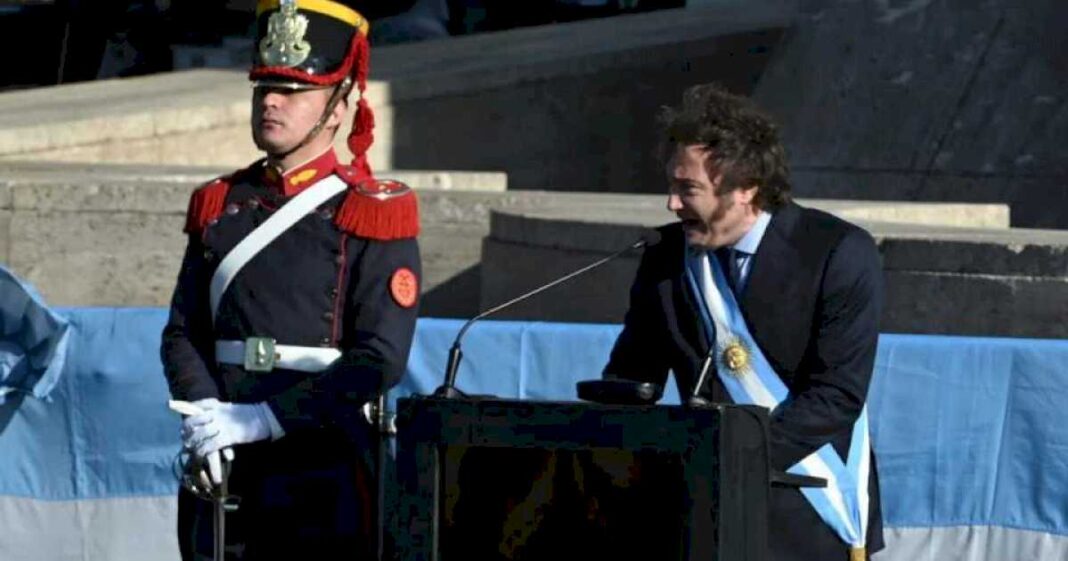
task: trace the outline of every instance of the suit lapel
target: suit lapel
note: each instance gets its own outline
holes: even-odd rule
[[[791,300],[797,292],[796,273],[803,270],[801,257],[792,242],[792,232],[799,215],[799,208],[791,202],[775,212],[753,259],[745,289],[740,300],[742,311],[750,330],[763,350],[774,351],[777,346],[776,333],[782,325],[783,312],[791,308]]]

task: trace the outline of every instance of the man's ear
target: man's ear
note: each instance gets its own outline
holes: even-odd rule
[[[327,121],[327,127],[337,127],[339,128],[348,111],[348,96],[345,96],[336,103],[330,116]]]
[[[752,204],[758,190],[758,186],[754,185],[747,188],[739,188],[737,191],[737,202],[745,204]]]

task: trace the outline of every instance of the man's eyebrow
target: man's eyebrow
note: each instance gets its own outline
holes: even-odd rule
[[[699,186],[699,183],[692,179],[686,178],[670,178],[670,182],[675,185],[682,186],[691,187],[695,187]]]

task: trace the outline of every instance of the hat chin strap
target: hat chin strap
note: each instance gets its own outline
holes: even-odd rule
[[[351,77],[347,76],[344,80],[338,84],[327,103],[322,114],[316,123],[304,138],[292,148],[283,152],[270,154],[271,158],[278,160],[283,159],[308,144],[311,140],[317,136],[325,125],[329,117],[339,102],[351,89],[352,81]]]

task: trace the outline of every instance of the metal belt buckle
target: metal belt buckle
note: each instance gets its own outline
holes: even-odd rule
[[[280,357],[275,348],[275,341],[273,338],[261,337],[251,337],[246,339],[245,344],[245,349],[244,366],[245,370],[253,372],[267,372],[273,370]]]

